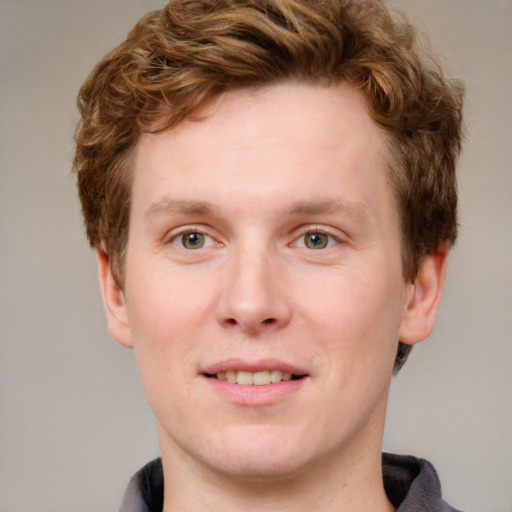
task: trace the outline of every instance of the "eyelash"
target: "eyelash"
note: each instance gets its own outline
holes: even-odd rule
[[[176,233],[169,237],[166,243],[173,245],[183,250],[190,251],[207,248],[219,243],[212,237],[203,231],[199,229],[190,228],[177,233]],[[184,237],[192,235],[198,235],[204,237],[204,243],[198,247],[194,248],[184,246]]]
[[[324,249],[328,249],[336,245],[343,243],[339,238],[323,229],[308,226],[295,240],[291,245],[297,247],[298,247],[298,242],[302,239],[304,246],[299,248],[301,248],[313,251],[319,251]],[[310,236],[313,235],[320,235],[324,236],[328,238],[327,243],[325,247],[318,247],[314,248],[306,246],[306,242],[305,240],[306,236]]]
[[[331,248],[344,242],[332,234],[327,232],[322,228],[308,227],[301,232],[299,236],[294,239],[290,246],[313,251],[318,251]],[[186,251],[192,251],[207,248],[216,245],[221,245],[215,239],[200,229],[189,228],[174,234],[168,238],[167,243]],[[327,237],[326,245],[323,247],[307,247],[306,236],[319,235]],[[204,237],[203,242],[199,247],[185,247],[185,236],[198,235]],[[303,246],[299,245],[300,241],[303,241]]]

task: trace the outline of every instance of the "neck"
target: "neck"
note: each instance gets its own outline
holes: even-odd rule
[[[330,457],[324,457],[286,475],[274,475],[270,478],[258,478],[229,474],[187,459],[189,455],[177,453],[175,449],[165,450],[162,442],[162,461],[164,469],[164,512],[201,512],[221,510],[225,512],[238,512],[242,510],[297,512],[334,512],[345,511],[356,512],[390,512],[395,509],[388,500],[383,487],[381,464],[381,436],[377,435],[369,445],[367,437],[364,449],[356,443]]]

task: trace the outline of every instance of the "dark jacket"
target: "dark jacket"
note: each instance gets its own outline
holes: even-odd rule
[[[434,467],[428,461],[410,456],[405,456],[390,454],[382,454],[382,468],[384,485],[389,501],[397,508],[396,512],[459,512],[442,500],[440,482]],[[126,491],[119,512],[162,512],[163,502],[163,473],[161,459],[156,459],[145,466],[131,478]]]

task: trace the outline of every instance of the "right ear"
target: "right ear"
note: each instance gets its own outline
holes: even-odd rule
[[[109,258],[102,250],[98,250],[97,253],[99,283],[101,291],[108,324],[108,332],[110,337],[122,345],[129,348],[133,348],[132,337],[127,309],[123,291],[114,278],[110,265]]]

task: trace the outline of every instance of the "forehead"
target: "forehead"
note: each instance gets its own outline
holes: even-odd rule
[[[225,191],[222,203],[235,202],[243,196],[243,206],[247,208],[272,202],[282,203],[286,198],[286,192],[299,194],[293,198],[295,202],[302,203],[312,194],[317,193],[316,201],[342,202],[355,204],[365,202],[353,189],[362,185],[367,188],[387,186],[387,135],[369,116],[362,94],[346,83],[325,87],[286,83],[260,89],[229,92],[211,100],[196,114],[193,120],[186,120],[171,130],[161,134],[145,134],[141,136],[134,154],[133,206],[140,206],[142,200],[150,210],[158,209],[157,200],[168,201],[169,195],[194,200],[198,194],[206,198],[214,192]],[[344,197],[332,197],[335,190]]]
[[[268,86],[230,91],[209,99],[188,119],[183,121],[171,130],[173,140],[176,145],[200,142],[201,146],[211,147],[218,151],[236,146],[243,150],[250,146],[252,139],[260,147],[265,135],[267,145],[289,143],[315,145],[318,150],[329,149],[346,141],[353,144],[357,141],[361,145],[381,145],[388,135],[377,125],[369,115],[363,95],[349,83],[343,82],[330,86],[310,85],[297,82],[284,82]]]

